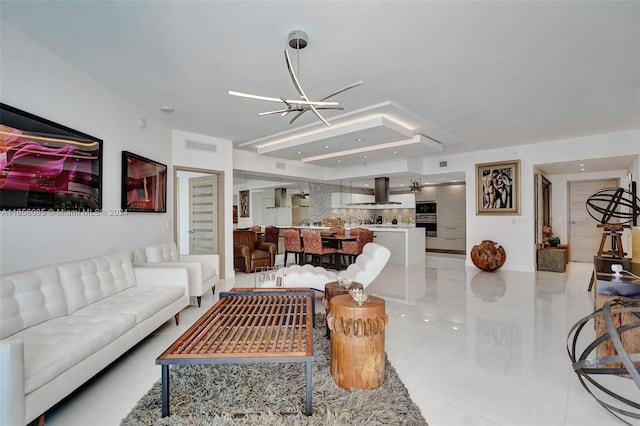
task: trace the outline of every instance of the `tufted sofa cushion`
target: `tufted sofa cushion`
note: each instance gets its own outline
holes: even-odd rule
[[[175,262],[179,261],[179,254],[175,243],[168,243],[162,244],[153,245],[145,247],[145,254],[147,262]]]
[[[87,305],[112,295],[119,291],[135,286],[136,282],[130,252],[120,252],[115,254],[62,264],[57,266],[58,271],[67,302],[67,314],[70,314]]]
[[[117,315],[110,314],[99,316],[87,316],[77,315],[60,317],[26,329],[15,334],[11,339],[20,339],[24,341],[25,379],[25,394],[33,391],[94,353],[125,333],[135,325],[135,317],[131,315]]]
[[[25,328],[34,326],[43,322],[65,315],[67,307],[63,290],[55,267],[46,267],[30,271],[6,275],[2,277],[2,283],[0,287],[0,338],[5,338]]]

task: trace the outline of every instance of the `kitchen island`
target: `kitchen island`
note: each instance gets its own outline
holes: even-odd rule
[[[414,225],[362,225],[356,227],[368,229],[374,231],[374,242],[375,242],[387,248],[392,252],[388,263],[401,264],[406,266],[418,264],[425,262],[425,228],[419,228]],[[296,226],[303,231],[306,229],[321,230],[328,230],[330,227],[316,226]],[[351,227],[345,227],[345,233],[349,231]]]

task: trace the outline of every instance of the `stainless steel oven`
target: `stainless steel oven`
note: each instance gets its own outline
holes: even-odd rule
[[[416,213],[417,215],[422,214],[434,214],[434,216],[437,212],[437,203],[434,201],[422,201],[420,202],[416,202]]]
[[[437,237],[437,215],[432,213],[426,213],[428,214],[420,213],[416,213],[416,227],[425,228],[425,233],[426,237]]]

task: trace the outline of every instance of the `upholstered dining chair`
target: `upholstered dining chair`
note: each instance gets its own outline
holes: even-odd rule
[[[370,230],[362,228],[352,229],[350,232],[350,236],[354,236],[354,230],[356,235],[356,241],[344,241],[342,244],[342,248],[338,251],[343,257],[346,256],[349,258],[349,263],[353,262],[357,256],[361,254],[365,245],[372,242],[374,237],[374,232]]]
[[[345,231],[343,227],[332,227],[328,230],[331,232],[335,235],[338,236],[343,236],[345,235]]]
[[[277,246],[275,247],[278,248],[280,229],[274,226],[265,226],[264,234],[263,236],[264,238],[262,242],[269,243],[273,243]]]
[[[320,231],[312,230],[308,230],[303,233],[304,254],[305,258],[310,254],[312,258],[311,264],[322,265],[322,256],[330,256],[333,260],[332,264],[336,265],[335,258],[338,252],[336,248],[328,247],[323,246]]]
[[[295,264],[301,264],[304,256],[304,247],[302,243],[301,238],[300,230],[297,228],[288,228],[283,231],[285,252],[284,255],[284,265],[286,268],[287,262],[287,257],[288,253],[293,253],[295,256]]]

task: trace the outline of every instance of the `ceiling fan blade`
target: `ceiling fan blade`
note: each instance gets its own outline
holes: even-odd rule
[[[240,92],[232,91],[227,92],[231,95],[241,97],[258,100],[273,102],[277,102],[279,103],[283,102],[281,98],[277,98],[262,96],[250,94]]]
[[[293,117],[292,118],[289,122],[289,124],[291,124],[305,112],[307,110],[303,110],[301,111],[300,111]]]
[[[293,70],[293,69],[289,55],[287,49],[284,50],[285,55],[286,65],[294,85],[299,94],[303,99],[303,100],[307,101],[309,100],[302,88]]]
[[[275,110],[263,112],[258,113],[258,116],[270,115],[275,114],[285,114],[289,112],[289,109],[283,109],[279,110]]]
[[[344,107],[340,106],[316,106],[314,107],[318,110],[344,110]]]
[[[310,105],[310,108],[314,113],[327,127],[331,127],[331,125],[327,122],[313,105]]]
[[[305,100],[295,100],[262,96],[233,91],[227,92],[231,95],[257,100],[260,100],[272,102],[282,102],[288,105],[310,105],[312,104],[318,106],[336,106],[340,103],[336,102],[311,101]]]
[[[334,92],[319,99],[319,101],[323,101],[334,96],[352,88],[356,87],[363,84],[363,81],[358,81]]]

